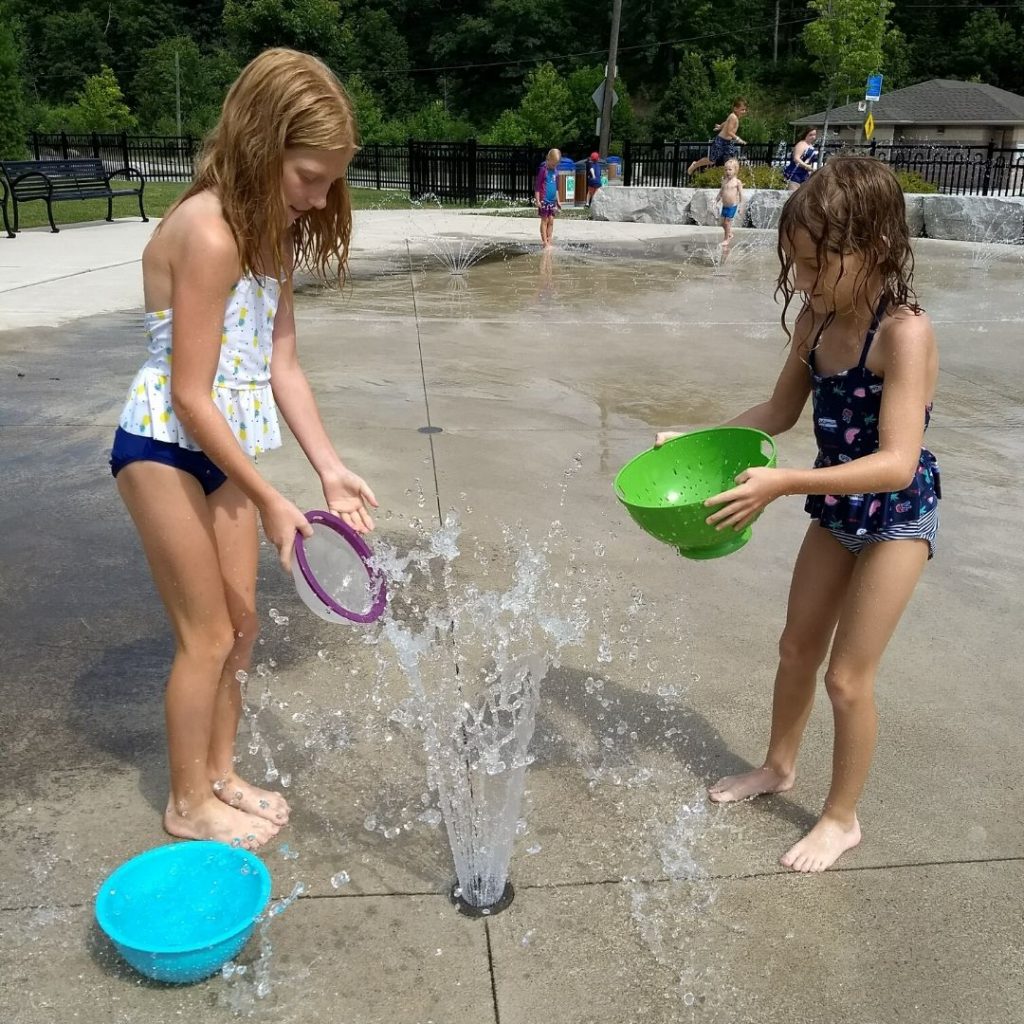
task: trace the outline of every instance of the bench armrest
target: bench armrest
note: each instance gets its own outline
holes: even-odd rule
[[[138,169],[131,167],[125,167],[119,169],[106,177],[108,187],[112,178],[117,177],[127,178],[131,177],[135,177],[139,179],[141,186],[144,186],[147,180],[145,175]]]

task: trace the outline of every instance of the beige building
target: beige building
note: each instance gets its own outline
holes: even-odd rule
[[[1024,149],[1024,97],[986,84],[951,80],[936,79],[883,94],[872,106],[875,129],[873,140],[878,145],[926,143],[937,144],[980,146],[1010,149]],[[850,103],[828,112],[829,140],[852,144],[865,144],[863,126],[867,113],[856,103]],[[824,125],[826,113],[822,111],[790,122],[797,128]]]

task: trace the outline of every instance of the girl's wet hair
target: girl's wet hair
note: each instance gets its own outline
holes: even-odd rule
[[[344,281],[352,226],[351,201],[345,177],[331,183],[324,209],[310,209],[289,229],[282,189],[284,150],[295,147],[329,151],[358,148],[357,130],[351,101],[335,75],[324,63],[311,55],[279,47],[264,51],[246,66],[227,94],[218,123],[207,138],[194,180],[174,206],[200,192],[211,189],[218,194],[224,215],[237,243],[242,274],[265,274],[285,278],[290,262],[286,251],[294,244],[295,266],[305,268],[325,283]],[[269,239],[273,266],[263,266],[263,247]]]
[[[887,310],[906,307],[916,314],[922,312],[913,288],[914,263],[902,189],[891,170],[875,157],[856,155],[835,155],[788,198],[782,210],[778,231],[778,252],[780,268],[775,295],[783,297],[782,325],[788,336],[792,337],[785,318],[796,291],[792,240],[797,230],[804,229],[815,244],[819,276],[824,270],[827,256],[840,258],[840,277],[845,273],[844,257],[856,253],[860,259],[853,293],[858,296],[871,279],[880,278],[880,291],[869,300],[884,299]]]

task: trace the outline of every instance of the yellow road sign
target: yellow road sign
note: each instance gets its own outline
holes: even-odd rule
[[[866,139],[871,140],[875,129],[875,123],[872,114],[869,112],[863,126],[864,134]]]

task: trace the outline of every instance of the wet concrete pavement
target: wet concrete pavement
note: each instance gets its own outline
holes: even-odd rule
[[[610,665],[598,661],[596,628],[547,680],[513,875],[519,895],[509,911],[489,922],[462,920],[446,901],[452,870],[443,829],[415,821],[427,786],[419,739],[386,721],[405,696],[400,679],[373,690],[371,656],[357,635],[312,620],[264,547],[259,600],[271,702],[258,716],[295,809],[291,825],[265,854],[278,898],[302,880],[307,894],[271,925],[270,995],[258,999],[250,980],[217,978],[186,990],[148,984],[121,965],[92,922],[91,900],[104,876],[126,857],[165,840],[158,819],[166,794],[161,694],[171,645],[138,543],[104,466],[114,421],[142,352],[137,261],[144,226],[120,223],[0,241],[0,523],[3,531],[0,701],[0,1003],[11,1022],[225,1020],[403,1022],[890,1022],[1018,1022],[1024,990],[1024,805],[1015,767],[1022,761],[1020,544],[1024,304],[1020,252],[918,241],[918,290],[938,329],[943,367],[929,443],[942,463],[944,491],[939,549],[890,648],[879,680],[880,744],[861,812],[866,841],[824,877],[791,877],[775,861],[813,820],[828,784],[832,718],[823,695],[808,729],[797,788],[783,797],[717,810],[699,801],[704,784],[763,755],[776,645],[792,563],[806,524],[798,498],[772,505],[745,550],[719,562],[687,563],[636,530],[611,496],[613,473],[660,428],[710,425],[765,397],[783,358],[770,236],[745,231],[729,263],[713,265],[715,231],[582,223],[558,225],[565,248],[546,256],[532,248],[533,221],[383,214],[363,218],[350,287],[339,296],[302,288],[298,314],[300,351],[332,436],[382,500],[381,534],[402,542],[420,520],[454,506],[497,573],[512,561],[502,524],[543,537],[557,518],[590,572],[616,631],[635,587],[646,599],[640,658],[618,642]],[[441,271],[419,232],[496,238],[506,229],[510,246],[456,278]],[[293,440],[259,465],[300,506],[318,507],[316,482]],[[783,464],[807,464],[813,447],[808,418],[780,441]],[[243,725],[242,764],[258,781],[266,766],[248,753]],[[680,850],[690,852],[698,870],[679,872]],[[344,869],[352,883],[335,890],[330,877]]]

